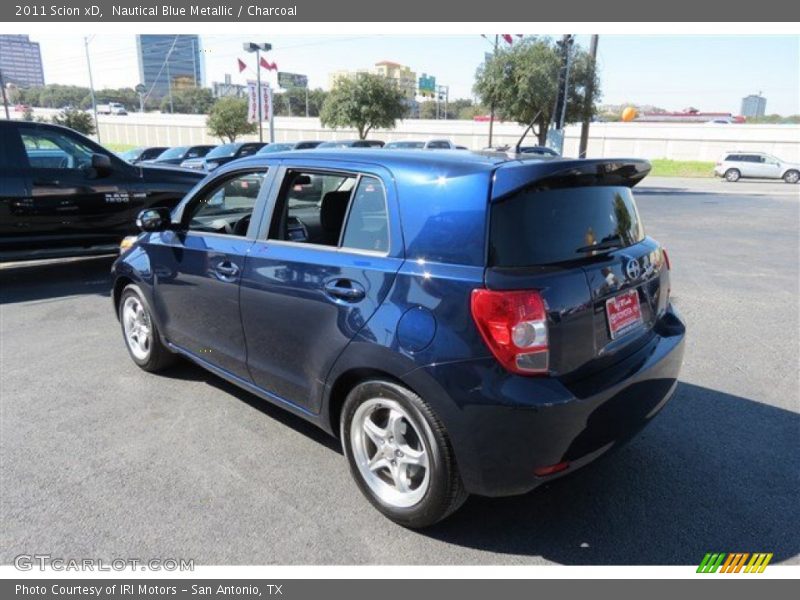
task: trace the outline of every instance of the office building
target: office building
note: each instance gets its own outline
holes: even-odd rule
[[[766,98],[760,95],[749,95],[743,98],[741,104],[741,115],[745,117],[761,117],[765,115],[766,111]]]
[[[0,35],[0,68],[5,83],[22,87],[43,86],[45,83],[39,43],[31,41],[28,35]]]
[[[158,99],[167,96],[170,90],[174,91],[187,88],[203,86],[204,70],[199,36],[195,35],[137,35],[137,49],[140,81],[146,88],[151,98]]]

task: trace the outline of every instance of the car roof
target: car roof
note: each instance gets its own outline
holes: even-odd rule
[[[603,181],[605,185],[619,185],[634,186],[650,172],[650,163],[641,159],[620,158],[596,159],[577,159],[535,154],[514,156],[458,150],[444,150],[433,153],[404,150],[388,153],[381,149],[356,148],[301,150],[255,155],[235,161],[236,168],[266,166],[272,161],[284,160],[301,163],[307,161],[311,164],[330,161],[332,167],[346,167],[347,163],[370,164],[388,169],[406,186],[427,183],[431,177],[448,178],[484,173],[494,173],[494,181],[492,185],[492,198],[498,199],[527,184],[546,178],[557,178],[574,177],[591,185]],[[419,180],[418,173],[426,174],[425,182]]]

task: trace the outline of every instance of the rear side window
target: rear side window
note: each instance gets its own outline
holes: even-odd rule
[[[493,206],[491,212],[490,239],[490,266],[517,267],[555,264],[586,258],[594,253],[593,247],[600,244],[626,248],[644,239],[644,233],[631,191],[628,187],[594,186],[590,187],[562,188],[544,191],[522,190]]]
[[[388,223],[384,191],[380,181],[375,178],[365,176],[360,179],[352,200],[342,242],[343,247],[370,251],[387,252],[389,247]]]

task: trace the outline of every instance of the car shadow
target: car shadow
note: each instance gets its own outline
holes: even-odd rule
[[[13,263],[0,264],[0,304],[5,304],[30,301],[61,298],[70,296],[95,294],[109,296],[112,283],[110,268],[117,255],[75,259],[59,259],[35,262]]]
[[[436,526],[420,533],[449,543],[501,554],[537,556],[565,565],[699,564],[706,552],[772,552],[776,563],[796,556],[800,550],[797,528],[800,512],[797,494],[800,487],[800,414],[766,405],[757,401],[682,382],[669,406],[634,441],[594,465],[523,496],[496,499],[472,497],[459,512]]]
[[[338,440],[328,434],[315,425],[296,415],[233,384],[186,359],[182,358],[174,366],[159,373],[159,376],[186,381],[201,382],[214,387],[223,393],[234,397],[260,412],[271,419],[291,428],[312,440],[342,455],[341,445]]]

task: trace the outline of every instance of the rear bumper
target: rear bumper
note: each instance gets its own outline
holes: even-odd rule
[[[410,385],[424,388],[423,380],[433,379],[448,399],[438,398],[437,406],[447,406],[439,413],[449,433],[464,484],[471,493],[490,496],[503,496],[525,493],[548,481],[585,465],[631,438],[659,412],[671,397],[676,385],[683,357],[685,326],[678,314],[671,308],[655,327],[655,334],[648,344],[610,369],[575,382],[564,382],[554,378],[523,377],[505,373],[492,358],[419,368],[406,377]],[[541,477],[535,475],[534,470],[565,462],[570,466],[557,474]],[[436,390],[416,389],[425,397]]]

